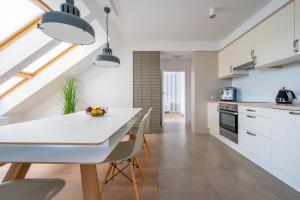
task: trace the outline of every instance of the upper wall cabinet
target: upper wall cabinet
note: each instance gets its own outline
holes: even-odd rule
[[[227,77],[231,75],[232,68],[231,63],[233,51],[232,46],[229,46],[219,52],[218,55],[218,62],[219,60],[218,67],[219,67],[218,74],[219,78],[223,78]]]
[[[280,65],[286,63],[288,59],[294,55],[293,42],[294,44],[294,26],[295,28],[294,19],[295,15],[294,8],[295,3],[292,2],[269,18],[264,21],[260,24],[254,29],[255,33],[255,46],[256,66],[257,68],[264,67],[270,67]]]
[[[253,48],[253,41],[251,41],[251,33],[247,33],[237,41],[234,43],[228,46],[219,52],[218,56],[219,66],[219,74],[218,74],[220,79],[232,78],[236,76],[243,76],[248,74],[248,71],[242,70],[235,70],[234,68],[243,64],[245,64],[251,61],[251,51]]]
[[[253,62],[254,50],[254,32],[255,31],[251,30],[244,35],[233,43],[232,46],[234,58],[232,61],[233,68],[234,68]]]
[[[296,55],[300,55],[299,45],[300,35],[300,0],[295,0],[295,33],[294,50]]]

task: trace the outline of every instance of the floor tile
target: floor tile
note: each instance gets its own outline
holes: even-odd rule
[[[222,200],[276,200],[280,200],[274,193],[257,180],[255,176],[246,170],[212,170],[208,171],[203,171],[208,178],[212,186],[222,198]]]
[[[220,200],[220,198],[216,192],[211,186],[208,180],[202,172],[198,170],[161,170],[159,173],[159,192],[160,200],[184,200],[182,199],[195,200],[203,199],[210,200]]]

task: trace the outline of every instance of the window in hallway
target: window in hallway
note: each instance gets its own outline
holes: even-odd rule
[[[174,121],[180,121],[184,122],[185,118],[185,72],[179,71],[181,72],[164,72],[163,75],[163,102],[164,116],[164,120],[165,122]]]

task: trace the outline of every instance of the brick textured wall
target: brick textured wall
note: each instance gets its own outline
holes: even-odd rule
[[[133,103],[134,107],[139,107],[143,108],[144,114],[151,107],[153,108],[151,117],[150,126],[148,132],[151,133],[161,133],[162,112],[161,83],[160,58],[160,52],[154,51],[134,51],[133,54]]]

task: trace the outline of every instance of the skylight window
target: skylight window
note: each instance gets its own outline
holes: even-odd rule
[[[18,31],[22,28],[27,24],[31,22],[36,18],[40,16],[44,11],[40,8],[28,0],[8,0],[10,1],[5,1],[5,5],[1,5],[0,8],[0,23],[4,28],[1,29],[0,34],[0,43],[6,40],[10,36]]]
[[[0,96],[4,95],[6,93],[14,88],[18,85],[23,81],[25,80],[25,78],[17,76],[15,76],[11,78],[5,82],[1,85],[0,86]]]
[[[61,43],[54,48],[49,51],[31,64],[29,66],[22,70],[22,72],[29,74],[35,74],[38,70],[44,66],[56,57],[72,46],[73,46],[73,44],[65,43]]]

